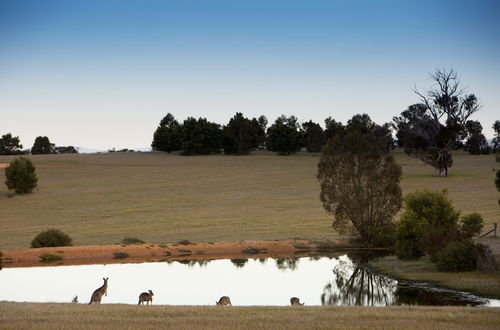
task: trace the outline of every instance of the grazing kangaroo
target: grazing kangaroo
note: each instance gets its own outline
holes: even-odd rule
[[[89,304],[95,303],[100,304],[102,296],[105,295],[107,295],[107,289],[108,285],[107,283],[109,278],[103,278],[104,282],[104,284],[99,288],[94,291],[91,297]]]
[[[218,300],[220,301],[216,302],[216,305],[227,305],[232,306],[230,298],[227,296],[223,296]]]
[[[297,297],[292,297],[291,299],[290,297],[290,302],[292,306],[300,306],[304,305],[304,303],[300,303],[300,299]]]
[[[147,290],[150,292],[142,292],[139,296],[139,300],[138,305],[143,304],[145,301],[148,306],[151,301],[151,305],[152,303],[153,298],[152,298],[154,294],[153,294],[152,290]]]

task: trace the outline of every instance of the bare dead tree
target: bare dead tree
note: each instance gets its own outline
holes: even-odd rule
[[[466,94],[466,90],[462,87],[455,70],[437,69],[435,73],[429,75],[434,84],[426,93],[420,92],[416,87],[412,90],[419,96],[421,103],[410,106],[397,117],[393,118],[394,126],[398,131],[397,137],[400,143],[405,147],[405,151],[410,155],[423,161],[437,170],[439,176],[444,177],[448,176],[448,169],[452,164],[452,156],[450,152],[457,141],[464,136],[466,123],[470,116],[481,109],[475,94]]]

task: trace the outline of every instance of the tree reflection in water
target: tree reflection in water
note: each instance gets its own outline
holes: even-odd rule
[[[346,254],[335,259],[337,263],[333,270],[334,280],[328,283],[325,287],[321,296],[322,305],[364,306],[384,306],[393,305],[396,301],[395,295],[397,288],[397,281],[382,275],[373,273],[366,265],[368,257],[361,257],[350,259]]]
[[[275,259],[277,268],[281,270],[285,270],[289,269],[290,270],[295,270],[297,267],[298,262],[299,264],[299,258],[277,258]]]

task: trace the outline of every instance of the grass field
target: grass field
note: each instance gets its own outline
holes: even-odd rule
[[[439,307],[319,307],[220,307],[157,306],[103,305],[58,304],[10,303],[0,302],[0,322],[2,329],[44,329],[48,328],[67,329],[79,328],[84,329],[155,329],[159,328],[182,329],[328,329],[334,328],[343,329],[436,329],[497,329],[500,322],[500,314],[497,308]]]
[[[11,196],[5,185],[0,185],[0,250],[28,248],[36,233],[51,227],[59,228],[73,237],[75,245],[102,244],[114,244],[131,235],[150,243],[176,242],[182,239],[200,242],[298,238],[317,240],[339,237],[330,227],[331,219],[324,211],[319,200],[319,185],[316,178],[318,154],[300,154],[292,156],[279,156],[264,151],[248,156],[199,156],[185,157],[160,153],[123,153],[68,155],[30,155],[37,167],[39,186],[33,194]],[[447,188],[456,208],[464,213],[479,212],[485,217],[487,230],[498,218],[500,209],[497,203],[498,193],[495,188],[493,168],[497,166],[493,155],[472,156],[461,152],[454,154],[454,163],[448,178],[437,178],[433,169],[397,150],[394,155],[403,168],[402,188],[405,193],[423,188],[438,189]],[[8,163],[14,157],[0,155],[0,163]]]

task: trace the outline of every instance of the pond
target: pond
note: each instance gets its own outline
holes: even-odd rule
[[[149,263],[71,266],[58,266],[23,268],[5,268],[0,271],[0,301],[37,302],[70,302],[77,296],[79,303],[88,303],[92,292],[103,284],[102,277],[109,277],[108,294],[102,298],[102,303],[114,303],[137,304],[139,294],[150,289],[154,292],[153,303],[157,305],[215,305],[215,300],[224,295],[230,296],[233,305],[243,306],[256,305],[288,305],[291,297],[296,296],[307,305],[354,305],[385,306],[406,304],[431,305],[469,305],[500,306],[500,300],[481,298],[467,293],[421,284],[399,281],[373,271],[365,265],[366,257],[351,254],[294,258],[229,259],[208,261],[177,261]]]

